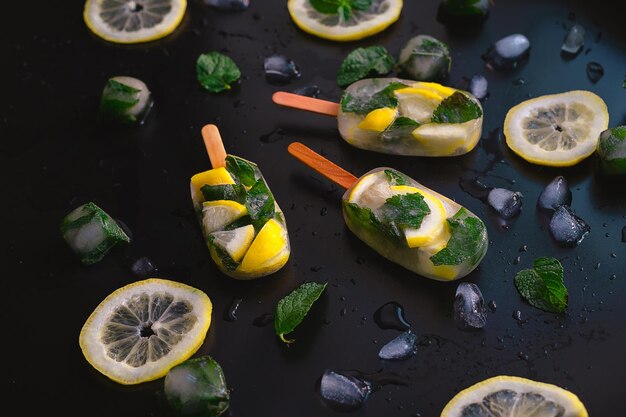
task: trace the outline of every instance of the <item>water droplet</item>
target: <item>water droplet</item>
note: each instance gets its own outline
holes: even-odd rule
[[[224,320],[231,322],[233,322],[237,320],[237,311],[239,307],[243,300],[242,298],[235,298],[227,308],[224,313]]]
[[[519,248],[519,252],[527,252],[528,250],[528,246],[529,245],[525,244],[523,245]]]
[[[493,312],[491,313],[495,313],[497,308],[497,304],[496,304],[495,300],[490,300],[488,304],[489,309]]]
[[[345,316],[346,312],[347,314],[347,307],[346,309],[345,307],[341,309],[340,312],[340,316],[343,316],[341,317]]]
[[[257,327],[264,327],[273,322],[274,320],[274,315],[271,313],[265,313],[253,319],[253,325]]]
[[[603,77],[604,73],[604,68],[599,63],[595,62],[589,62],[587,65],[586,69],[587,75],[590,81],[595,84],[597,82]]]
[[[313,272],[318,272],[322,270],[323,269],[323,265],[317,265],[310,267],[310,270]]]
[[[356,260],[357,264],[364,264],[366,262],[365,258],[361,257],[362,256],[357,256]]]
[[[403,307],[398,303],[394,301],[386,303],[376,310],[373,317],[377,325],[382,329],[395,329],[401,331],[409,330],[411,326],[406,320]]]
[[[515,265],[519,264],[519,263],[521,260],[521,256],[517,256],[513,261],[513,265]]]
[[[147,257],[138,258],[132,265],[131,270],[135,275],[143,277],[154,272],[158,270],[157,266]]]
[[[329,210],[325,207],[323,207],[320,211],[320,215],[322,216],[326,216],[328,211]]]

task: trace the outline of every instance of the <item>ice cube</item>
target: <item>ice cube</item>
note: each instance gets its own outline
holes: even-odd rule
[[[250,5],[250,0],[204,0],[204,3],[220,10],[227,11],[240,11],[245,9]]]
[[[324,372],[320,384],[320,394],[327,404],[332,407],[347,411],[357,409],[363,405],[371,392],[371,384],[367,382],[352,376],[346,375],[326,369]]]
[[[488,94],[488,81],[484,76],[480,75],[474,75],[470,81],[469,86],[470,91],[477,99],[481,100],[485,98]]]
[[[138,258],[132,265],[131,269],[134,274],[141,277],[146,276],[156,271],[157,267],[149,258],[145,257]]]
[[[530,48],[530,42],[527,37],[521,34],[512,34],[497,41],[482,55],[482,59],[486,62],[487,67],[497,70],[502,70],[514,68],[525,58],[528,56]]]
[[[208,355],[188,360],[172,368],[165,377],[164,384],[165,397],[170,407],[179,415],[188,416],[192,415],[213,416],[217,417],[229,408],[229,398],[230,394],[227,388],[225,379],[222,369],[218,363]]]
[[[569,188],[567,180],[562,176],[557,176],[546,186],[539,196],[537,203],[537,207],[542,210],[548,212],[554,212],[558,206],[565,205],[570,205],[572,201],[572,194]]]
[[[569,206],[565,205],[557,207],[550,221],[550,230],[553,237],[559,245],[571,247],[578,245],[586,236],[591,230],[589,225],[584,220],[577,216]]]
[[[516,192],[501,188],[493,188],[489,193],[487,199],[489,205],[504,219],[509,219],[515,217],[521,211],[522,203],[522,195],[520,192]]]
[[[265,58],[264,63],[264,67],[266,78],[271,84],[286,84],[301,76],[301,73],[294,61],[283,55],[275,54]]]
[[[79,207],[74,210],[65,217],[61,223],[61,234],[68,244],[80,259],[83,264],[89,265],[100,261],[111,248],[121,242],[130,242],[130,238],[118,225],[115,220],[95,204],[90,202]]]
[[[380,359],[389,360],[402,360],[414,355],[416,352],[416,346],[417,336],[409,331],[402,333],[398,336],[390,341],[381,348],[378,355]]]
[[[461,330],[475,330],[484,328],[486,324],[486,312],[484,306],[484,300],[481,292],[478,286],[472,283],[460,283],[457,288],[454,303],[454,318],[457,325]]]
[[[609,129],[607,129],[600,134],[596,150],[598,166],[603,174],[611,176],[622,176],[626,175],[626,126],[619,126]]]
[[[561,48],[562,51],[568,54],[574,55],[578,54],[584,45],[584,41],[585,31],[584,27],[579,24],[574,24],[568,31],[565,37],[564,43]]]
[[[604,70],[601,64],[600,64],[596,62],[590,62],[587,64],[586,71],[587,75],[590,81],[595,84],[597,82],[602,78],[604,74]]]
[[[450,72],[451,58],[449,50],[446,44],[433,37],[426,35],[419,35],[410,39],[400,52],[398,63],[398,67],[399,71],[407,75],[412,79],[419,81],[434,81],[446,78]]]

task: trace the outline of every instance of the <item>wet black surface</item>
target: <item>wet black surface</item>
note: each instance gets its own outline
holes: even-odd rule
[[[232,391],[231,416],[338,415],[321,402],[314,389],[325,368],[374,374],[380,371],[405,375],[409,383],[383,385],[354,416],[437,416],[455,392],[485,378],[502,373],[559,384],[578,394],[593,416],[622,416],[622,388],[626,377],[626,303],[625,184],[608,183],[593,174],[593,157],[573,168],[557,169],[530,165],[510,152],[498,133],[508,108],[529,97],[577,89],[593,90],[608,103],[611,126],[626,123],[626,90],[621,88],[626,69],[626,30],[613,2],[497,1],[482,29],[472,33],[450,31],[436,21],[437,1],[407,1],[400,21],[381,34],[350,44],[331,43],[302,33],[292,24],[283,1],[257,0],[241,13],[220,13],[191,0],[183,23],[172,37],[146,45],[126,46],[109,44],[91,35],[82,21],[83,0],[57,2],[14,2],[0,42],[5,55],[0,120],[0,152],[3,228],[4,289],[3,371],[9,397],[23,415],[50,413],[129,416],[163,416],[162,380],[131,387],[117,385],[95,371],[85,360],[78,345],[78,335],[87,316],[111,291],[138,279],[131,271],[132,262],[145,255],[158,266],[158,275],[203,289],[214,302],[213,323],[198,354],[211,354],[222,366]],[[386,156],[353,148],[340,140],[334,119],[275,107],[269,99],[273,91],[315,84],[321,88],[321,98],[337,100],[341,93],[333,80],[342,58],[357,46],[384,45],[395,56],[409,38],[423,32],[449,43],[453,59],[449,85],[481,73],[489,80],[483,139],[475,150],[462,157],[435,159]],[[486,220],[491,248],[479,268],[464,280],[478,284],[486,300],[497,303],[482,332],[461,332],[451,316],[456,284],[426,280],[382,259],[346,230],[340,212],[341,191],[288,156],[285,148],[293,138],[301,141],[357,175],[379,166],[392,166],[459,202]],[[287,266],[270,278],[241,283],[222,275],[211,262],[192,211],[188,183],[191,174],[210,168],[200,137],[200,127],[210,122],[219,124],[228,151],[258,163],[287,216],[293,253]],[[102,262],[88,268],[80,265],[58,234],[59,222],[73,207],[91,200],[128,225],[135,237],[131,245],[113,250]],[[129,75],[143,79],[153,92],[156,104],[143,127],[115,129],[97,123],[96,112],[100,93],[108,76]],[[570,299],[567,314],[559,316],[536,310],[520,299],[512,278],[539,256],[554,256],[562,261]],[[573,191],[572,209],[591,226],[591,234],[576,248],[559,248],[550,237],[547,218],[534,207],[540,191],[556,175],[565,175]],[[287,349],[265,323],[279,299],[305,280],[329,281],[328,289],[293,336],[297,341]],[[381,346],[400,332],[377,327],[372,314],[390,300],[401,304],[419,342],[417,354],[404,362],[384,363],[376,356]],[[244,78],[229,92],[215,96],[204,91],[195,80],[196,56],[212,50],[226,52],[239,64]],[[531,39],[531,53],[525,64],[510,72],[490,72],[480,57],[494,41],[517,31]],[[525,196],[521,214],[503,225],[482,201],[460,188],[477,178],[484,186],[515,189]],[[262,59],[277,52],[295,60],[303,77],[282,88],[266,83]],[[575,20],[587,29],[585,48],[575,59],[563,60],[559,54],[563,36]],[[600,62],[605,75],[593,85],[586,75],[587,63]],[[234,321],[222,315],[240,298]]]

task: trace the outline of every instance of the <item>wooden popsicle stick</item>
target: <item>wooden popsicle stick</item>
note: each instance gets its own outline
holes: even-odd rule
[[[358,178],[332,162],[320,155],[301,143],[297,142],[293,142],[288,147],[288,151],[291,155],[338,185],[346,189],[348,189],[358,181]]]
[[[219,130],[215,124],[207,124],[202,129],[202,137],[213,169],[227,166],[225,165],[226,153]]]
[[[289,107],[335,117],[338,115],[339,108],[339,104],[337,103],[291,93],[279,91],[273,94],[272,99],[274,103],[282,106]]]

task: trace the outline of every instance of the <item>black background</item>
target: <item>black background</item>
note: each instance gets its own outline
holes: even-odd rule
[[[623,386],[626,381],[626,302],[626,244],[621,242],[621,230],[626,224],[625,183],[607,183],[593,174],[593,157],[572,168],[559,169],[530,165],[510,152],[498,133],[508,108],[527,98],[576,89],[588,89],[602,96],[610,110],[610,126],[626,123],[626,91],[621,88],[626,69],[626,30],[616,2],[497,1],[482,29],[472,34],[453,34],[435,20],[438,1],[406,0],[400,21],[382,33],[359,42],[335,43],[309,36],[295,27],[282,0],[255,0],[244,13],[220,13],[192,0],[180,27],[168,38],[144,45],[112,45],[90,34],[82,19],[83,0],[14,2],[2,13],[3,82],[0,119],[0,153],[4,259],[3,372],[9,385],[7,404],[17,404],[21,414],[64,412],[71,414],[131,416],[164,416],[161,380],[130,387],[115,384],[92,369],[78,348],[78,334],[86,318],[104,297],[117,288],[139,279],[130,272],[131,261],[146,255],[161,268],[157,276],[177,280],[204,290],[214,302],[213,322],[199,354],[210,354],[220,362],[232,391],[231,416],[334,415],[315,394],[315,384],[325,368],[374,372],[384,368],[409,377],[408,386],[385,385],[354,415],[437,416],[454,393],[482,379],[505,373],[562,385],[579,395],[593,417],[623,416]],[[448,85],[478,73],[488,77],[490,96],[484,103],[484,137],[474,151],[462,157],[433,159],[382,155],[352,148],[340,139],[333,118],[279,108],[270,102],[271,93],[282,88],[266,83],[262,69],[264,56],[277,52],[292,57],[302,70],[302,78],[283,89],[317,83],[326,99],[337,100],[341,93],[334,80],[341,59],[357,46],[384,45],[395,56],[409,38],[424,32],[449,43],[454,61]],[[456,283],[441,283],[422,278],[382,259],[345,229],[340,209],[341,191],[287,155],[286,146],[296,138],[357,175],[379,166],[392,166],[465,206],[486,220],[491,246],[482,264],[464,280],[479,284],[486,300],[498,303],[484,331],[469,333],[456,330],[451,313]],[[250,282],[238,282],[220,274],[210,260],[191,207],[188,182],[192,174],[210,168],[199,133],[205,123],[218,123],[229,152],[257,162],[285,212],[293,251],[289,263],[274,276]],[[58,233],[59,222],[72,208],[91,200],[128,225],[135,236],[131,245],[114,249],[102,262],[88,268],[80,265]],[[108,77],[129,74],[147,82],[156,103],[144,126],[115,129],[97,122],[98,99]],[[572,184],[574,210],[591,225],[592,232],[576,249],[557,248],[534,202],[543,186],[560,173]],[[563,262],[570,308],[560,317],[532,308],[520,298],[513,284],[514,274],[540,256],[554,256]],[[288,349],[274,335],[272,326],[255,327],[254,318],[272,312],[278,300],[305,280],[329,281],[328,290],[293,336],[298,340]],[[399,332],[381,329],[371,320],[375,309],[391,300],[401,303],[421,342],[416,357],[393,365],[379,361],[377,351]],[[197,55],[213,50],[225,52],[237,62],[243,73],[241,83],[228,92],[216,95],[203,91],[194,77]],[[482,202],[460,189],[460,178],[513,189],[524,193],[524,211],[504,230]],[[480,56],[494,40],[515,32],[527,34],[532,46],[529,62],[514,71],[496,74],[485,68]],[[566,30],[575,20],[587,28],[585,52],[567,62],[558,54]],[[606,75],[595,85],[586,78],[585,65],[591,60],[603,64]],[[224,321],[223,314],[235,297],[243,299],[235,322]],[[511,317],[514,310],[521,310],[522,324]]]

